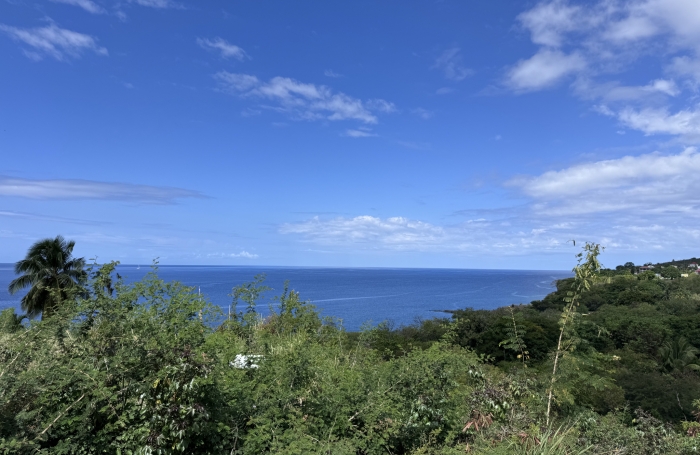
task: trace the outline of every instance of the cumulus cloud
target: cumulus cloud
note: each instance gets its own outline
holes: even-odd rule
[[[290,78],[282,77],[275,77],[266,82],[260,80],[254,75],[231,73],[224,70],[214,75],[222,91],[247,98],[259,99],[274,103],[274,109],[288,114],[297,119],[310,120],[316,120],[323,119],[335,121],[340,120],[357,120],[367,124],[373,124],[378,122],[376,112],[385,113],[394,111],[395,107],[392,103],[379,99],[364,101],[349,96],[341,92],[335,92],[326,86],[300,82]]]
[[[536,44],[553,47],[557,47],[563,44],[565,34],[581,28],[582,24],[582,11],[581,7],[568,4],[567,1],[557,0],[549,2],[541,2],[531,9],[519,15],[518,18],[522,25],[530,31],[532,41]]]
[[[50,0],[53,2],[58,3],[62,3],[79,7],[90,13],[95,14],[102,14],[106,12],[104,8],[99,5],[91,0]]]
[[[234,58],[241,61],[247,58],[250,58],[243,49],[236,45],[232,44],[221,38],[218,37],[212,40],[203,38],[197,38],[196,42],[201,47],[208,50],[214,50],[219,52],[222,58]]]
[[[546,172],[536,177],[522,177],[511,180],[509,185],[520,189],[524,194],[533,198],[537,210],[554,214],[574,214],[614,212],[622,216],[626,210],[630,215],[676,213],[690,213],[700,207],[700,194],[696,190],[700,182],[700,155],[695,148],[688,148],[678,155],[664,155],[655,153],[575,165],[562,170]]]
[[[694,59],[687,56],[675,57],[667,68],[668,72],[687,78],[694,86],[700,84],[700,59]]]
[[[21,28],[0,24],[0,30],[8,35],[14,40],[20,42],[31,49],[25,49],[25,54],[32,59],[39,60],[46,56],[61,60],[69,58],[78,58],[86,51],[91,51],[99,55],[108,55],[107,49],[98,45],[95,37],[61,28],[54,24],[43,27],[31,28]]]
[[[6,177],[0,177],[0,196],[47,200],[62,200],[85,199],[110,200],[152,204],[174,204],[178,199],[189,198],[204,198],[205,196],[199,192],[180,188],[111,182],[102,182],[86,180],[70,180],[66,179],[40,180]]]
[[[529,34],[531,41],[539,47],[535,54],[518,62],[508,69],[504,81],[505,86],[517,92],[543,90],[567,79],[574,80],[572,87],[576,95],[584,99],[594,99],[606,103],[605,109],[595,108],[598,112],[617,118],[624,126],[651,134],[668,134],[681,136],[686,140],[700,141],[697,131],[697,107],[687,102],[695,98],[681,96],[684,90],[691,90],[696,94],[700,84],[700,10],[696,0],[598,0],[590,2],[567,0],[543,0],[518,16],[518,22]],[[630,69],[636,69],[640,58],[645,58],[644,64],[649,68],[656,61],[658,72],[668,77],[656,78],[645,85],[624,83]],[[639,72],[630,75],[636,81]]]
[[[577,53],[568,54],[555,50],[545,50],[540,51],[529,59],[519,61],[508,73],[507,78],[507,84],[512,88],[519,91],[527,91],[538,90],[555,85],[566,76],[579,71],[586,67],[585,59]]]
[[[700,111],[697,107],[694,109],[688,109],[679,111],[675,113],[671,113],[666,109],[655,109],[649,108],[638,110],[627,108],[616,114],[619,120],[627,127],[641,131],[648,135],[657,134],[666,134],[682,136],[692,141],[697,141],[700,137]]]
[[[445,78],[455,81],[460,81],[473,74],[474,71],[464,66],[462,57],[460,53],[460,48],[455,47],[444,51],[436,60],[432,68],[440,70],[444,73]]]
[[[495,255],[514,255],[548,251],[568,251],[566,246],[569,239],[598,241],[616,250],[685,249],[700,246],[700,192],[700,153],[693,147],[676,154],[654,153],[579,164],[534,176],[514,178],[506,185],[531,201],[525,205],[488,210],[480,209],[459,211],[454,217],[468,217],[466,221],[442,224],[403,217],[383,218],[369,215],[328,218],[317,217],[280,226],[279,231],[302,241],[322,245],[327,249],[353,251],[406,251],[436,253]]]
[[[700,36],[700,13],[694,0],[602,0],[591,2],[575,2],[564,0],[547,0],[540,2],[531,9],[519,15],[518,20],[523,27],[530,32],[533,43],[550,48],[557,48],[569,44],[583,47],[588,46],[595,51],[601,51],[599,47],[589,45],[604,43],[615,46],[623,46],[665,35],[669,40],[670,45],[697,48],[697,40]]]

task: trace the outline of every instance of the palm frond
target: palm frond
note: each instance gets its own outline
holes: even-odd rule
[[[8,292],[12,295],[26,288],[34,285],[37,281],[30,275],[23,275],[11,281],[8,287]]]
[[[72,252],[75,245],[75,241],[67,241],[60,235],[54,238],[39,240],[30,247],[25,258],[15,263],[15,274],[22,275],[10,283],[9,290],[12,294],[22,289],[30,287],[29,291],[22,300],[22,308],[31,318],[43,313],[45,317],[64,299],[77,293],[65,291],[77,288],[86,281],[87,275],[84,270],[85,264],[84,258],[72,258]]]

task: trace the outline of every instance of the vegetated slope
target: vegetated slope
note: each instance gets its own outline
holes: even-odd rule
[[[561,311],[574,283],[572,279],[557,282],[557,291],[532,304],[489,311],[465,309],[445,318],[394,329],[386,324],[358,333],[345,333],[337,321],[321,319],[294,291],[284,291],[272,316],[264,320],[254,311],[263,282],[258,280],[233,290],[238,309],[229,320],[189,288],[159,280],[155,274],[132,286],[113,280],[111,265],[91,272],[91,285],[45,320],[22,326],[11,309],[0,315],[0,453],[378,453],[584,453],[693,453],[700,440],[694,414],[700,393],[696,354],[700,321],[700,277],[664,280],[653,275],[607,272],[580,296],[577,316],[565,338],[559,371],[551,384],[551,360],[560,332]],[[554,394],[553,423],[545,426],[548,389]]]

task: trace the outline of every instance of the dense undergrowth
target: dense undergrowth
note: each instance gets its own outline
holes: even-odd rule
[[[603,273],[579,298],[576,321],[563,339],[560,367],[551,386],[553,356],[561,330],[562,312],[576,282],[560,280],[557,291],[530,305],[487,311],[464,309],[445,319],[430,320],[394,329],[387,324],[348,334],[337,320],[323,319],[295,291],[284,291],[265,320],[255,311],[263,286],[260,279],[233,290],[240,310],[229,318],[184,285],[158,280],[157,269],[142,281],[128,285],[112,279],[114,263],[92,271],[90,287],[63,304],[51,318],[22,325],[10,309],[0,315],[0,453],[102,454],[171,453],[252,454],[266,453],[391,454],[471,453],[488,454],[697,454],[700,447],[700,425],[695,421],[700,389],[696,354],[700,336],[700,277],[666,280],[620,272]],[[548,392],[551,387],[554,399],[550,426],[545,425]]]

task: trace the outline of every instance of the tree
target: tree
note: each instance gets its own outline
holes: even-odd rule
[[[563,343],[565,334],[572,336],[572,326],[580,315],[576,310],[579,304],[580,297],[583,292],[588,291],[598,275],[602,267],[598,259],[599,254],[603,248],[598,244],[587,242],[584,246],[582,251],[576,255],[578,263],[573,270],[575,276],[574,281],[574,289],[567,292],[565,299],[566,305],[563,311],[559,322],[560,330],[556,351],[555,352],[550,384],[548,392],[546,419],[547,426],[549,426],[552,401],[559,360],[565,351]]]
[[[67,241],[60,235],[53,239],[44,239],[36,242],[29,249],[25,258],[15,263],[15,274],[21,275],[10,283],[8,289],[9,293],[13,294],[25,288],[30,288],[28,292],[21,300],[21,307],[31,319],[42,313],[43,318],[47,318],[69,297],[71,292],[77,291],[88,275],[84,272],[85,262],[84,258],[72,258],[72,252],[75,245],[75,241]]]
[[[691,344],[684,337],[680,337],[674,340],[665,342],[659,350],[659,355],[661,359],[663,367],[669,372],[676,371],[681,371],[692,370],[696,371],[700,370],[698,363],[697,355],[700,351]]]
[[[681,273],[678,269],[677,267],[672,266],[668,266],[661,269],[660,273],[663,278],[671,279],[671,280],[680,278],[681,277]]]

